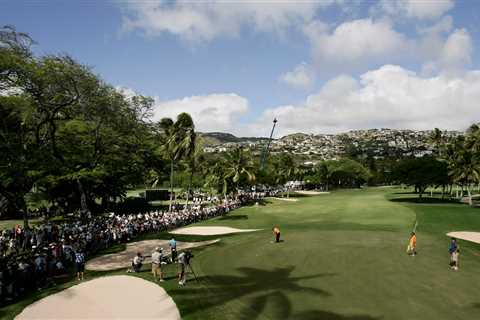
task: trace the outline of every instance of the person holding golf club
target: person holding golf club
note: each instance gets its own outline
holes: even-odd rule
[[[407,249],[407,254],[411,256],[415,256],[417,254],[416,249],[417,240],[416,233],[414,232],[412,232],[410,237],[409,242]]]
[[[156,247],[154,252],[153,252],[151,256],[152,260],[152,273],[156,282],[158,279],[159,277],[159,281],[162,282],[164,281],[163,276],[162,268],[161,267],[163,255],[163,248]]]
[[[169,242],[169,244],[171,251],[171,255],[172,263],[176,263],[175,262],[177,258],[177,247],[176,249],[177,244],[175,239],[173,236]]]
[[[189,267],[193,274],[193,270],[191,268],[190,264],[190,260],[193,256],[193,255],[190,251],[186,251],[180,253],[177,258],[178,264],[178,275],[179,285],[183,287],[186,283],[187,278],[186,273],[186,268]],[[196,278],[195,274],[194,275]]]
[[[278,243],[280,242],[280,230],[278,226],[274,226],[272,229],[272,231],[275,237],[275,242]]]

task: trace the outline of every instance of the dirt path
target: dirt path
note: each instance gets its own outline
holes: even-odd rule
[[[170,249],[168,245],[168,240],[146,240],[144,241],[135,242],[127,244],[127,249],[121,252],[105,255],[89,260],[86,265],[86,269],[97,271],[105,271],[123,268],[127,268],[131,266],[131,261],[139,251],[146,255],[150,255],[154,251],[156,247],[163,247],[165,256],[170,254]],[[221,240],[216,240],[197,242],[183,242],[177,241],[177,250],[179,251],[196,247],[210,245],[216,243]],[[147,258],[145,263],[151,263],[150,258]]]
[[[176,320],[181,319],[179,311],[175,303],[163,288],[151,282],[135,277],[134,276],[116,276],[104,277],[81,283],[58,293],[42,299],[25,308],[15,319],[19,320],[28,319],[153,319]]]

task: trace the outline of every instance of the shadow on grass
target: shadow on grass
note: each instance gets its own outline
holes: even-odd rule
[[[323,273],[300,277],[295,277],[291,275],[294,270],[294,266],[283,268],[276,268],[272,270],[265,270],[247,267],[238,268],[237,270],[242,275],[238,276],[215,275],[199,277],[198,281],[203,285],[198,287],[194,281],[192,287],[176,288],[169,291],[177,301],[183,301],[180,305],[182,317],[217,306],[223,306],[244,297],[248,302],[237,315],[223,315],[227,318],[234,316],[239,319],[255,319],[262,314],[267,304],[274,304],[272,317],[276,319],[286,319],[292,317],[292,306],[286,294],[290,292],[307,292],[322,297],[332,296],[329,292],[321,289],[304,286],[299,282],[317,278],[335,276],[335,273]]]
[[[266,198],[263,198],[261,199],[250,201],[242,206],[243,207],[249,207],[261,206],[265,206],[269,204],[274,203],[272,201]],[[258,202],[258,205],[257,204]]]
[[[248,219],[248,216],[246,215],[225,215],[227,216],[223,216],[217,220],[244,220]]]
[[[417,197],[407,197],[403,198],[396,198],[390,199],[388,200],[392,202],[407,203],[430,204],[459,204],[461,203],[457,200],[447,199],[435,198],[425,197],[421,198]]]
[[[303,194],[301,193],[291,192],[289,197],[292,198],[309,198],[313,196],[315,196],[315,194],[309,195],[311,194]],[[285,194],[284,196],[286,199],[287,195],[287,194]]]
[[[472,307],[476,309],[480,309],[480,303],[474,303],[473,302]]]

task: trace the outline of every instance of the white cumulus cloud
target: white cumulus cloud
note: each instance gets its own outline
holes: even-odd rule
[[[277,136],[295,132],[323,133],[328,132],[341,132],[353,129],[378,128],[384,127],[395,128],[429,129],[436,127],[447,129],[464,129],[472,123],[480,120],[478,113],[478,102],[480,98],[480,71],[471,71],[458,76],[440,75],[432,77],[423,77],[399,66],[387,65],[377,69],[367,72],[356,78],[346,75],[339,76],[326,83],[318,94],[308,96],[303,104],[282,106],[267,109],[258,121],[247,126],[243,130],[265,136],[265,130],[275,116],[279,121]]]
[[[193,96],[187,97],[180,99],[164,101],[157,100],[154,107],[154,120],[159,120],[164,117],[174,118],[179,114],[183,112],[189,113],[192,117],[196,126],[196,130],[205,132],[214,131],[231,131],[237,124],[238,119],[249,110],[248,100],[234,93],[223,94],[216,94]]]
[[[303,62],[295,67],[293,71],[286,72],[280,76],[280,81],[286,83],[286,84],[295,88],[308,89],[313,85],[315,78],[314,72],[309,65]]]
[[[359,66],[370,61],[382,61],[387,59],[391,60],[392,58],[408,51],[410,47],[409,40],[402,34],[394,30],[393,26],[385,20],[374,21],[373,19],[360,19],[342,23],[333,30],[329,30],[328,26],[318,21],[313,22],[303,29],[305,33],[311,42],[313,54],[313,58],[317,65],[322,67],[337,68],[347,68]]]
[[[283,34],[287,28],[312,20],[318,8],[330,5],[335,0],[323,1],[277,1],[273,0],[261,1],[246,0],[229,2],[225,1],[197,1],[179,0],[173,1],[161,0],[153,1],[131,1],[123,4],[124,12],[124,29],[129,30],[139,29],[150,35],[168,33],[179,36],[186,40],[195,42],[208,41],[221,36],[229,37],[237,36],[244,27],[252,27],[255,31],[266,32],[271,32]]]
[[[405,16],[409,18],[424,19],[435,19],[440,17],[454,7],[454,0],[383,0],[379,3],[381,8],[386,13],[394,17]]]
[[[419,56],[423,56],[424,61],[423,66],[423,73],[428,74],[443,73],[462,72],[471,64],[471,56],[473,52],[473,46],[471,37],[469,33],[466,29],[456,29],[450,33],[445,35],[441,34],[446,32],[431,31],[433,32],[426,32],[418,42],[418,48]]]

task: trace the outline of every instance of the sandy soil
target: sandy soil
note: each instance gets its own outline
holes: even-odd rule
[[[159,319],[174,320],[181,319],[179,311],[175,303],[163,288],[151,282],[135,277],[122,275],[118,276],[104,277],[81,283],[58,293],[42,299],[25,308],[15,319],[19,320],[26,319]]]
[[[328,194],[331,192],[317,191],[304,190],[300,190],[298,191],[294,191],[297,193],[307,195],[317,195],[324,194]]]
[[[198,226],[199,227],[186,227],[174,230],[174,231],[169,232],[175,234],[198,235],[219,235],[235,233],[248,232],[258,231],[263,229],[240,229],[228,227],[218,226],[206,226],[202,227]]]
[[[123,268],[127,268],[131,266],[131,261],[139,250],[144,255],[150,255],[154,251],[156,247],[163,247],[165,255],[170,255],[170,248],[168,245],[168,240],[146,240],[137,242],[129,243],[124,251],[117,253],[105,255],[89,260],[86,265],[86,270],[105,271]],[[209,245],[220,241],[219,239],[215,240],[198,242],[183,242],[177,241],[177,250],[179,251],[190,248]],[[150,258],[146,258],[145,263],[149,263],[151,262]]]
[[[271,199],[274,199],[284,201],[296,202],[299,200],[295,198],[284,198],[274,197]]]
[[[452,232],[445,234],[449,237],[451,237],[463,240],[470,241],[475,243],[480,244],[480,232],[474,232],[462,231],[460,232]]]

